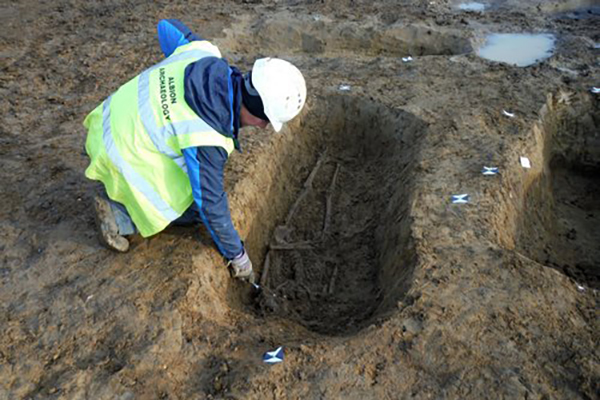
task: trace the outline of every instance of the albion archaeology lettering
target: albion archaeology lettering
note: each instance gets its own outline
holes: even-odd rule
[[[161,103],[161,107],[163,115],[166,119],[170,121],[170,115],[169,104],[173,105],[177,103],[177,98],[175,88],[175,81],[173,77],[168,77],[168,80],[166,75],[165,68],[160,68],[159,71],[160,95]]]

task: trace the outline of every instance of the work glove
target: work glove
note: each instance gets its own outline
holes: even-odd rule
[[[245,249],[240,254],[230,261],[230,264],[232,272],[232,277],[240,279],[249,281],[250,283],[254,283],[254,275],[251,261]]]

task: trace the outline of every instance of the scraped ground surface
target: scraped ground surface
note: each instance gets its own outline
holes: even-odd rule
[[[600,85],[600,39],[598,5],[595,1],[483,1],[485,12],[463,12],[456,1],[265,1],[169,2],[60,0],[53,2],[0,2],[0,115],[0,282],[0,399],[196,399],[597,398],[600,388],[598,294],[600,270],[599,242],[600,98],[589,90]],[[263,287],[260,292],[231,279],[204,228],[170,228],[150,239],[132,238],[130,252],[118,255],[99,246],[91,203],[99,187],[82,176],[88,161],[83,149],[86,134],[81,123],[86,114],[122,84],[162,58],[154,27],[160,18],[178,18],[218,45],[228,62],[246,71],[257,57],[278,56],[294,62],[306,76],[309,95],[305,110],[277,136],[270,131],[242,130],[243,153],[233,154],[225,174],[233,220],[244,239]],[[558,37],[553,56],[525,69],[480,59],[475,55],[488,33],[549,33]],[[263,352],[284,346],[284,363],[271,366],[262,362]],[[451,204],[450,196],[465,193],[471,197],[468,204]],[[482,176],[483,166],[500,168],[497,176]],[[523,155],[532,161],[529,170],[518,163]]]

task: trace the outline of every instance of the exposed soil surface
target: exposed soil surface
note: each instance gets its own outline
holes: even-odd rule
[[[600,393],[598,289],[600,280],[600,97],[589,90],[600,85],[600,4],[596,1],[547,1],[482,0],[485,12],[461,12],[458,1],[265,1],[169,2],[60,0],[52,2],[0,2],[0,68],[0,186],[0,399],[218,399],[597,398]],[[82,175],[88,163],[83,147],[86,133],[81,124],[86,114],[122,84],[162,58],[154,29],[160,18],[178,18],[217,45],[230,63],[246,71],[257,57],[278,56],[294,62],[306,76],[309,94],[304,112],[280,133],[243,129],[242,152],[232,156],[225,175],[232,216],[253,260],[262,290],[232,279],[203,227],[170,228],[147,240],[133,236],[129,253],[119,255],[102,248],[96,237],[92,200],[100,188]],[[527,68],[483,60],[475,54],[489,32],[555,34],[557,47],[551,57]],[[263,352],[284,346],[284,363],[269,365],[262,362]],[[467,204],[452,204],[451,195],[469,194]],[[499,167],[499,175],[483,176],[482,167]],[[519,157],[529,157],[532,168],[521,167]]]

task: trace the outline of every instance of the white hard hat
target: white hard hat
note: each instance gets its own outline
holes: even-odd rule
[[[284,123],[289,121],[299,114],[305,103],[306,97],[306,84],[301,72],[292,64],[284,60],[276,58],[262,58],[255,61],[252,71],[251,77],[253,86],[259,94],[263,104],[264,112],[276,132],[280,131]]]

